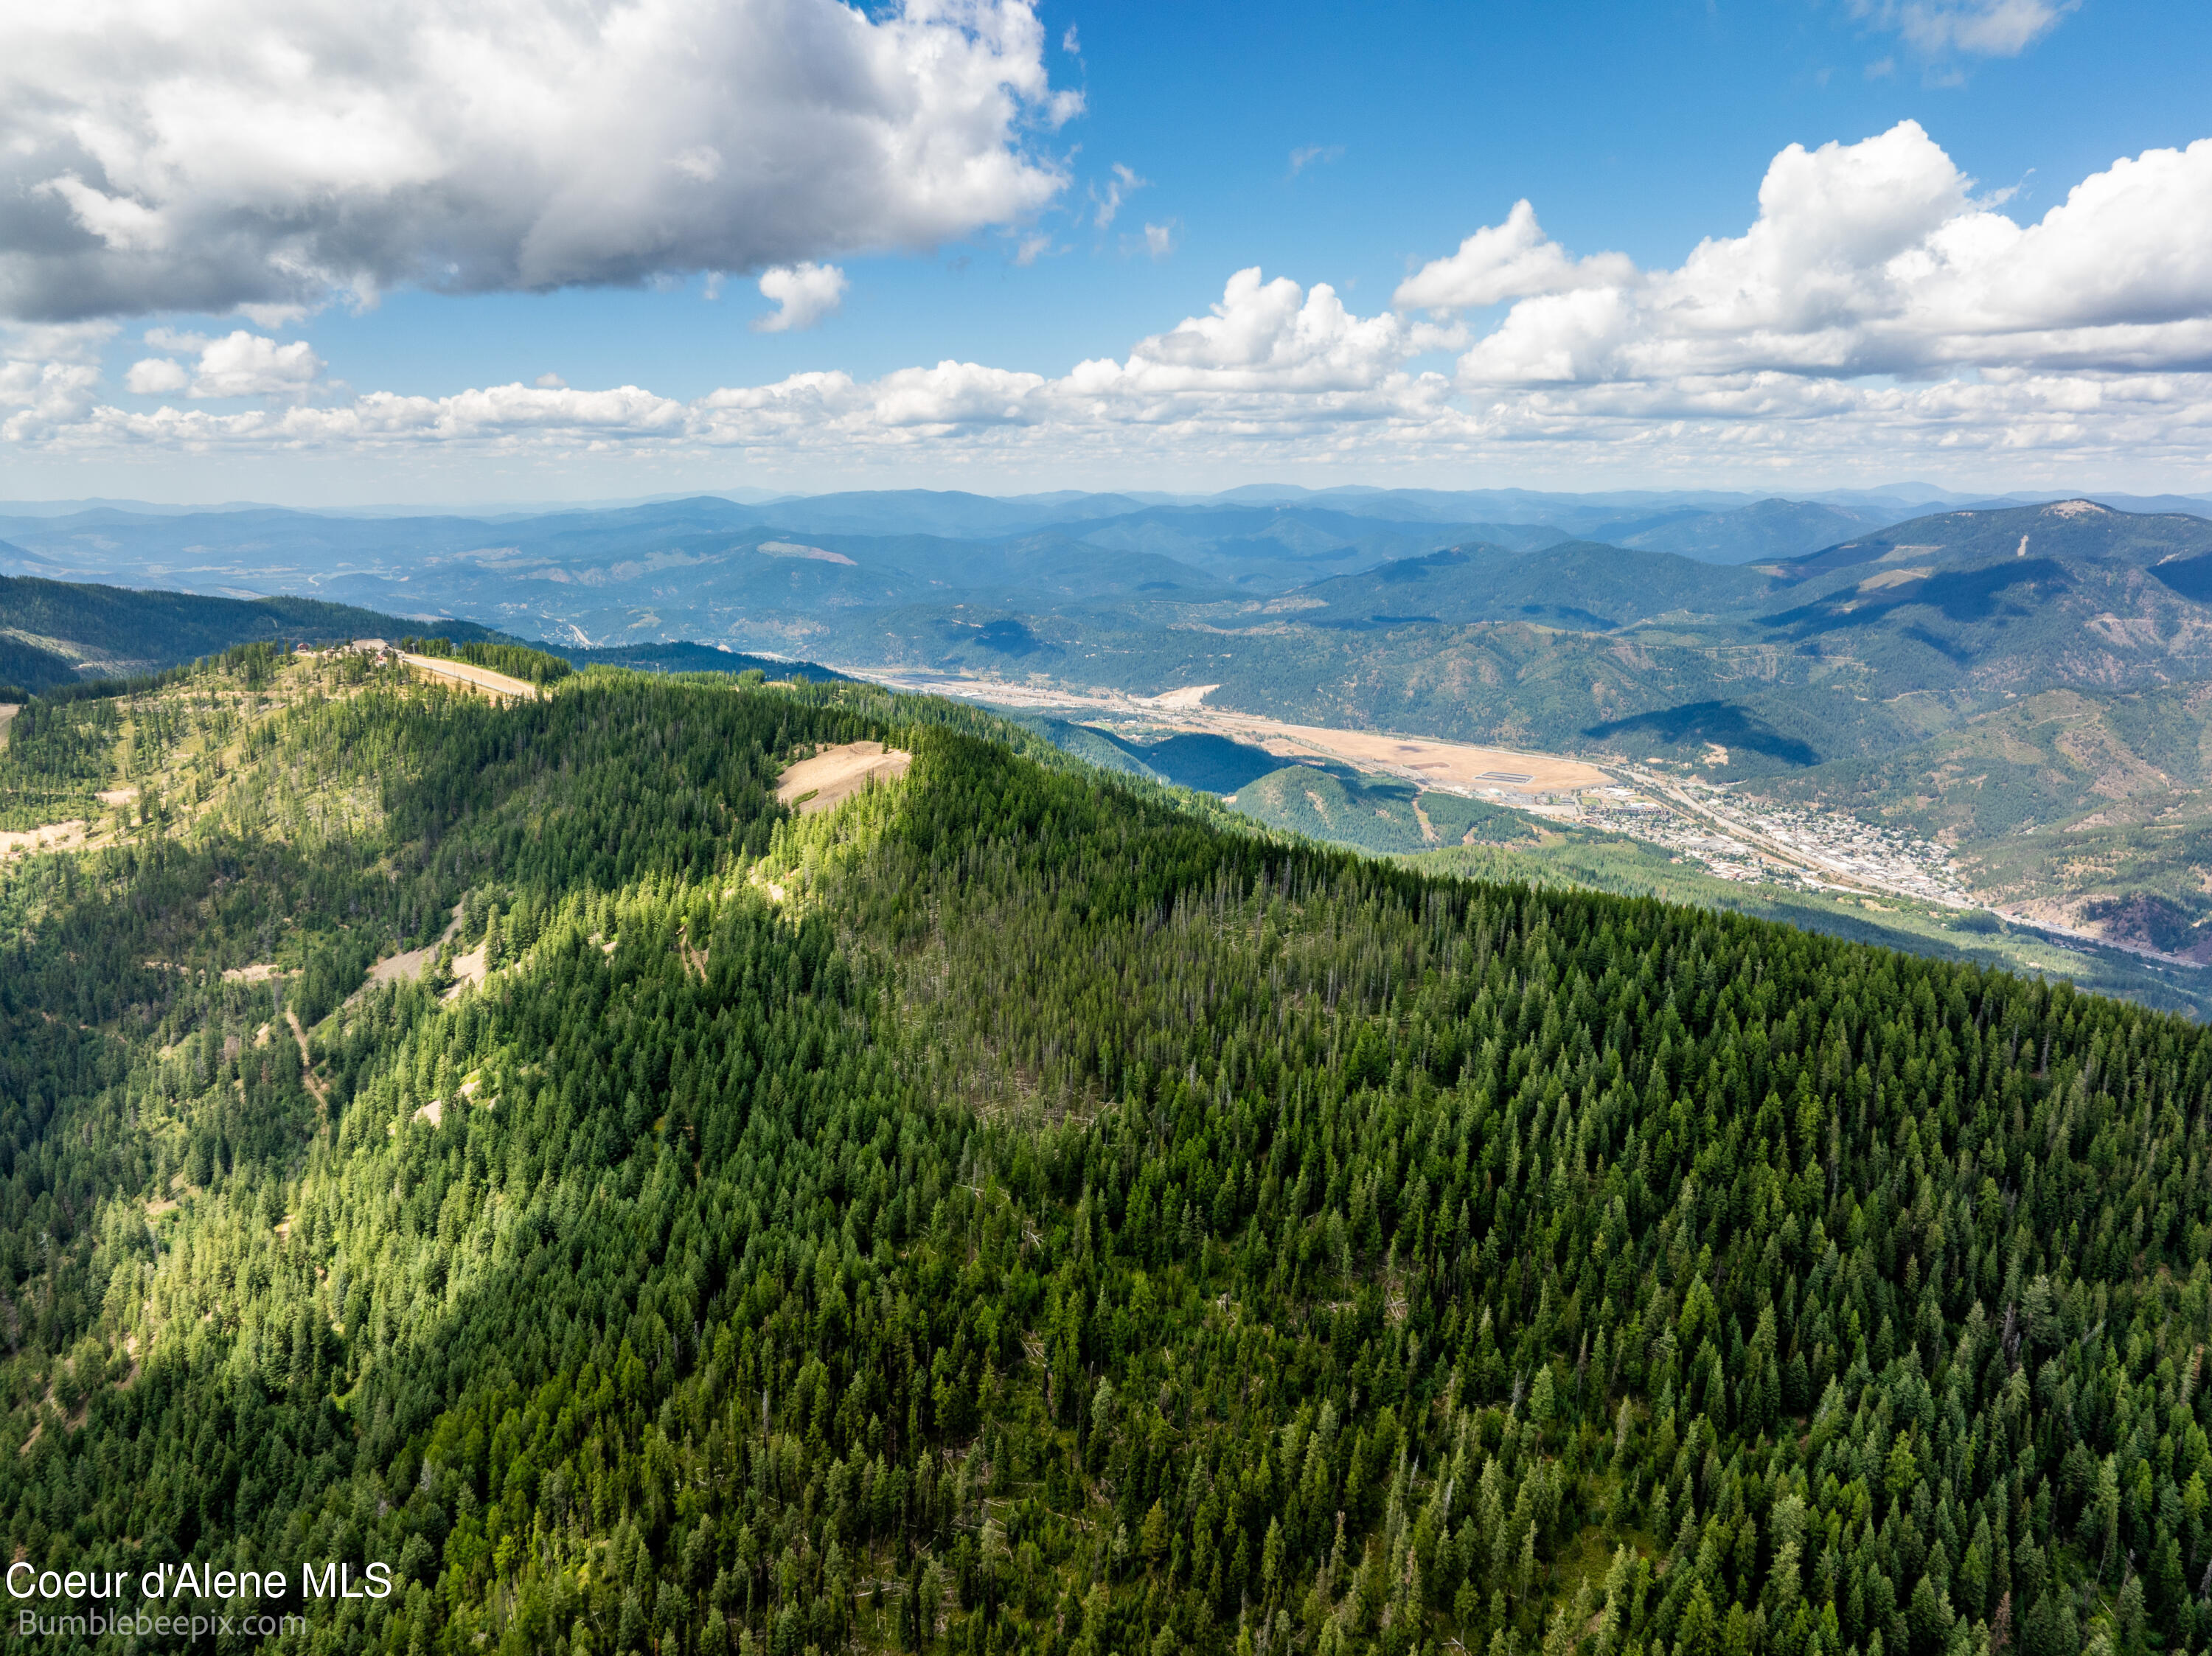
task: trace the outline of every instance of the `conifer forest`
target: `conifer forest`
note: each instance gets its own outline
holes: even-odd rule
[[[168,1641],[58,1635],[47,1647],[476,1656],[1976,1656],[2203,1652],[2212,1644],[2212,1032],[2058,985],[1646,900],[1461,881],[1255,830],[1187,794],[1097,771],[983,713],[861,686],[666,677],[477,653],[547,692],[501,706],[354,658],[246,646],[186,671],[28,704],[0,751],[1,828],[76,819],[82,840],[0,861],[0,1509],[9,1557],[43,1570],[285,1572],[288,1630]],[[777,802],[786,765],[855,741],[911,753],[912,769],[822,810]],[[305,1597],[301,1568],[384,1562],[383,1598]]]

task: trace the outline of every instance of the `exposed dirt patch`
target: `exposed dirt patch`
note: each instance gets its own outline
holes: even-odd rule
[[[1205,698],[1210,692],[1219,688],[1218,684],[1204,684],[1171,689],[1149,700],[1156,706],[1164,708],[1194,708],[1202,705]]]
[[[297,1045],[302,1066],[302,1083],[320,1105],[327,1103],[328,1086],[313,1074],[313,1063],[307,1036],[295,1012],[287,1006],[284,1016]]]
[[[73,820],[21,831],[0,831],[0,858],[45,851],[76,849],[85,843],[87,824],[80,820]]]
[[[443,998],[448,1000],[456,998],[464,986],[471,985],[480,986],[487,980],[489,968],[486,945],[480,943],[475,949],[456,955],[450,963],[454,981]]]
[[[421,979],[441,948],[459,932],[461,917],[461,907],[458,904],[453,911],[449,923],[437,943],[422,949],[404,951],[375,963],[371,968],[368,983],[375,985]]]
[[[848,798],[875,779],[890,780],[905,776],[913,761],[911,755],[898,749],[886,749],[880,742],[864,741],[823,748],[812,757],[795,762],[786,770],[775,792],[780,804],[796,804],[801,816],[814,815]]]
[[[9,703],[0,703],[0,749],[6,746],[8,727],[21,708],[21,704]]]
[[[225,969],[222,975],[226,981],[242,983],[260,983],[283,976],[283,969],[276,964],[264,962]]]
[[[447,658],[403,653],[400,658],[410,668],[496,700],[537,700],[540,694],[537,687],[523,681],[466,663]]]
[[[419,979],[438,952],[438,946],[434,946],[403,952],[374,963],[369,974],[371,982],[380,984]]]

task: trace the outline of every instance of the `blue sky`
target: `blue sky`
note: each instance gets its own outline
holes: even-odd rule
[[[2175,250],[2207,201],[2212,7],[2016,0],[1611,5],[1042,6],[1002,3],[982,23],[957,7],[908,9],[908,26],[988,42],[1021,83],[986,143],[988,111],[921,133],[1003,175],[948,210],[897,164],[850,192],[889,194],[841,224],[851,161],[803,176],[837,143],[699,116],[711,144],[690,148],[679,118],[633,182],[610,166],[605,216],[678,167],[715,175],[703,201],[672,200],[635,246],[596,246],[550,269],[570,285],[531,293],[532,216],[600,157],[542,137],[546,196],[520,203],[513,237],[487,234],[466,294],[409,282],[470,233],[447,224],[383,229],[385,268],[368,281],[324,264],[301,286],[299,247],[250,249],[223,273],[179,249],[295,179],[272,161],[236,161],[225,133],[251,129],[251,88],[218,60],[180,76],[195,113],[136,136],[114,110],[146,88],[79,43],[37,41],[17,59],[118,128],[110,151],[52,160],[33,185],[106,244],[64,269],[51,227],[0,217],[0,292],[15,316],[5,494],[457,499],[718,486],[1206,487],[1279,477],[1589,486],[1765,481],[1797,488],[1913,476],[1979,488],[2039,482],[2212,489],[2203,445],[2212,247]],[[2069,234],[2142,264],[2094,313],[1990,314],[2068,255],[2027,246],[1926,298],[1868,298],[1896,246],[1863,253],[1849,347],[1694,348],[1691,373],[1662,312],[1713,302],[1710,281],[1652,299],[1702,239],[1746,237],[1770,167],[1788,146],[1863,145],[1910,121],[1922,136],[1894,143],[1867,191],[1931,191],[1917,236],[1939,250],[1974,211],[2029,226],[2124,158],[2179,151],[2148,206],[2125,191]],[[1529,200],[1550,258],[1625,254],[1643,320],[1556,326],[1565,306],[1596,304],[1595,275],[1420,315],[1394,297],[1401,282]],[[730,0],[725,74],[787,77],[814,0]],[[809,326],[762,332],[758,269],[789,252],[842,271],[842,301]],[[1255,324],[1304,345],[1176,336],[1249,268],[1298,284]],[[827,372],[850,379],[774,429],[702,410],[702,400]],[[295,142],[343,191],[398,143],[368,120]],[[313,9],[198,0],[203,19],[285,33]],[[757,141],[803,199],[720,189]],[[369,417],[361,398],[456,399],[510,385],[506,404]],[[1066,379],[1081,361],[1123,363],[1113,409]],[[646,60],[608,118],[623,133],[660,94]],[[1544,336],[1510,361],[1469,349],[1509,321]],[[665,0],[641,8],[690,41],[702,14]],[[944,361],[967,366],[957,386],[884,387]],[[1139,342],[1161,339],[1180,376],[1136,373]],[[457,153],[389,165],[465,169],[466,123],[448,136]],[[628,385],[651,395],[617,408],[574,400]],[[1298,307],[1329,283],[1348,321]],[[177,227],[136,230],[149,208]]]
[[[706,305],[696,278],[678,293],[605,289],[470,299],[397,294],[374,312],[319,318],[313,333],[336,373],[361,383],[436,393],[553,371],[577,384],[636,381],[680,396],[830,365],[871,375],[950,355],[1051,374],[1085,357],[1109,355],[1216,300],[1227,273],[1244,266],[1375,295],[1527,196],[1552,234],[1577,252],[1619,249],[1644,264],[1674,264],[1703,235],[1741,233],[1767,161],[1787,143],[1861,139],[1914,118],[1984,187],[2021,185],[2010,209],[2031,213],[2117,156],[2212,136],[2212,7],[2105,4],[2070,17],[2017,58],[1923,58],[1847,7],[1781,4],[1116,6],[1043,8],[1054,80],[1085,92],[1087,111],[1061,133],[1073,187],[1036,222],[1060,251],[1018,269],[1006,235],[967,239],[937,253],[848,261],[855,286],[839,318],[810,332],[760,336],[748,324],[769,306],[744,282]],[[1144,179],[1103,232],[1091,222],[1118,162]],[[1157,262],[1142,252],[1144,224],[1173,223],[1176,251]],[[1079,56],[1058,49],[1068,26],[1077,28]],[[1293,174],[1297,151],[1323,152]]]

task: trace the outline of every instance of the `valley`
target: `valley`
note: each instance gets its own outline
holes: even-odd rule
[[[1520,840],[1520,859],[1564,856],[1542,834],[1583,833],[1650,847],[1712,886],[1831,909],[1867,899],[1925,913],[1932,939],[1954,936],[1946,914],[1985,910],[2003,959],[2116,985],[2116,956],[2187,979],[2212,957],[2211,613],[2196,573],[2212,557],[2212,524],[2169,501],[2145,513],[2080,500],[1922,513],[1855,502],[1850,521],[1715,502],[1662,502],[1673,531],[1556,497],[1376,495],[1167,504],[1106,496],[1023,502],[955,495],[851,495],[743,506],[709,499],[496,523],[238,517],[258,549],[296,530],[309,561],[433,538],[380,592],[452,598],[546,632],[570,666],[858,679],[995,707],[1087,762],[1200,791],[1270,826],[1390,855]],[[144,654],[164,633],[116,608],[107,589],[18,579],[0,597],[15,638],[55,645],[21,670],[40,685],[82,682],[118,640]],[[394,634],[427,628],[491,648],[478,621],[409,619],[295,599],[148,597],[173,639]],[[92,524],[46,523],[35,556],[53,562],[141,537],[216,547],[232,514],[131,520],[111,511]],[[1712,539],[1750,522],[1841,525],[1846,541],[1712,562],[1667,549],[1674,531]],[[565,571],[531,622],[532,571]],[[1292,763],[1328,777],[1249,790]],[[495,531],[507,551],[477,557],[463,541]]]
[[[1861,915],[1838,916],[1834,907],[1881,897],[1911,906],[1929,924],[1888,939],[1904,948],[1979,946],[2020,968],[2092,978],[2112,992],[2149,994],[2154,1004],[2212,1006],[2212,975],[2200,955],[2154,947],[2121,928],[2074,925],[1970,887],[1952,850],[1890,823],[1833,809],[1768,799],[1753,785],[1716,783],[1683,767],[1670,770],[1608,755],[1592,760],[1445,743],[1401,734],[1297,725],[1211,706],[1213,686],[1188,686],[1152,696],[985,676],[888,671],[848,666],[849,675],[906,693],[950,696],[1014,716],[1048,717],[1037,729],[1091,761],[1221,794],[1229,805],[1276,761],[1411,786],[1341,815],[1261,810],[1260,818],[1313,837],[1371,850],[1415,855],[1445,843],[1423,807],[1451,797],[1658,848],[1725,886],[1771,888],[1774,895],[1813,900],[1799,919],[1863,931]],[[2138,956],[2171,971],[2148,983],[2112,966],[2112,956]],[[1368,816],[1389,817],[1394,797],[1401,822],[1378,831]],[[1540,829],[1534,849],[1511,853],[1524,860],[1543,853]],[[2106,961],[2086,973],[2079,950]],[[1468,827],[1468,844],[1487,830]]]

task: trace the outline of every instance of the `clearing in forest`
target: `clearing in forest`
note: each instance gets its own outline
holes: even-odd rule
[[[530,682],[465,662],[450,658],[403,653],[399,658],[410,668],[451,681],[496,701],[511,699],[538,700],[540,690]]]
[[[894,779],[905,775],[912,762],[912,755],[872,740],[823,747],[812,757],[797,761],[785,770],[775,793],[779,803],[796,806],[800,816],[809,816],[830,808],[858,792],[872,779]]]
[[[20,831],[0,831],[0,861],[20,852],[72,849],[84,844],[87,825],[82,820],[71,820]]]

